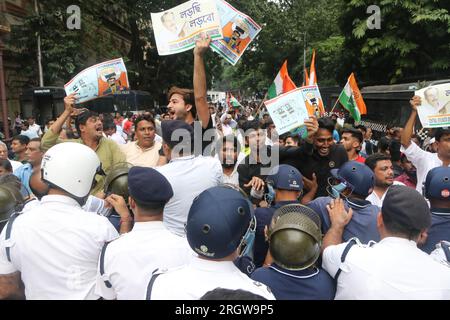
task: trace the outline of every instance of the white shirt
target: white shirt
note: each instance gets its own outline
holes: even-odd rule
[[[114,141],[118,144],[126,144],[126,142],[122,135],[120,133],[116,132],[115,133],[108,137],[110,139]]]
[[[220,161],[212,157],[206,157],[200,156],[196,157],[190,156],[173,159],[167,164],[163,166],[154,168],[166,177],[173,189],[174,195],[166,205],[164,211],[164,222],[168,229],[180,236],[185,236],[185,232],[184,227],[187,221],[188,214],[193,201],[199,194],[208,189],[220,185],[223,181],[223,173]]]
[[[39,136],[36,132],[35,130],[31,129],[31,126],[29,129],[24,131],[25,130],[21,130],[20,136],[21,135],[27,136],[30,140],[35,138],[39,138]]]
[[[419,249],[414,241],[395,237],[387,237],[371,247],[360,245],[354,245],[347,254],[345,261],[341,264],[341,257],[347,243],[328,247],[323,252],[323,268],[334,278],[340,267],[341,271],[337,284],[336,300],[351,300],[356,299],[369,300],[373,299],[392,300],[408,300],[427,299],[450,300],[450,269],[436,262],[428,255]]]
[[[155,221],[153,222],[139,222],[135,224],[131,232],[124,234],[118,239],[110,243],[106,249],[104,259],[104,276],[98,275],[96,289],[96,293],[107,299],[130,300],[135,300],[144,299],[146,295],[147,285],[151,278],[153,272],[157,269],[178,267],[188,263],[194,254],[185,238],[177,236],[166,229],[162,222]],[[111,283],[112,288],[107,288],[105,284],[105,279]]]
[[[422,194],[422,189],[423,183],[426,179],[428,172],[434,168],[442,166],[443,164],[442,160],[439,159],[437,153],[431,153],[423,150],[419,147],[412,141],[410,145],[406,150],[402,145],[401,152],[405,154],[409,161],[416,167],[417,173],[417,183],[416,190]]]
[[[21,162],[9,159],[8,159],[10,162],[12,166],[13,170],[13,172],[23,165]]]
[[[65,196],[51,195],[42,198],[39,205],[18,217],[13,224],[11,238],[5,242],[5,226],[0,238],[0,274],[8,274],[20,270],[22,279],[25,285],[25,294],[27,299],[37,299],[52,300],[57,299],[66,300],[99,299],[94,293],[99,255],[105,242],[110,241],[118,237],[118,233],[106,218],[95,214],[86,214],[75,200]],[[6,246],[11,247],[11,264],[6,258]]]
[[[34,131],[39,138],[42,135],[42,131],[40,126],[38,124],[34,123],[34,124],[29,126],[29,130]]]
[[[204,294],[217,288],[221,288],[233,290],[241,289],[261,296],[269,300],[275,300],[275,298],[268,288],[263,284],[252,280],[238,269],[232,261],[225,261],[219,262],[202,259],[198,257],[193,257],[188,265],[179,269],[173,270],[158,276],[154,283],[151,294],[151,300],[199,300]]]
[[[372,192],[366,199],[366,200],[370,202],[374,205],[379,207],[380,208],[382,207],[384,200],[385,197],[389,188],[388,188],[381,198],[377,195],[375,191]],[[406,186],[402,182],[394,181],[393,185],[399,185]]]

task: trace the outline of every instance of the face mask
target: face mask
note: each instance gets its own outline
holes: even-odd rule
[[[272,204],[275,198],[275,191],[272,185],[271,184],[267,184],[267,187],[268,191],[265,195],[265,199],[266,201],[269,205]]]
[[[340,198],[341,193],[348,187],[343,183],[340,183],[340,184],[332,186],[331,189],[332,193],[332,197],[336,199]]]

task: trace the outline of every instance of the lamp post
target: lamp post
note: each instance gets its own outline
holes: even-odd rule
[[[4,76],[3,58],[3,54],[4,46],[2,38],[10,32],[10,28],[2,23],[0,19],[0,93],[2,109],[3,125],[5,138],[6,140],[10,138],[9,132],[8,113],[8,107],[6,97],[5,81]]]

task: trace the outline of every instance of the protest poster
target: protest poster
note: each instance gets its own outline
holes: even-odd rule
[[[212,40],[222,39],[222,31],[220,23],[220,18],[217,9],[216,4],[214,0],[191,0],[166,11],[158,13],[151,13],[151,17],[158,53],[160,55],[170,55],[186,51],[195,47],[195,43],[202,33],[208,34]]]
[[[302,126],[303,128],[304,120],[308,119],[310,115],[304,101],[302,89],[298,88],[287,93],[265,102],[266,107],[276,127],[277,133],[281,135],[287,132],[296,131]]]
[[[325,114],[325,110],[322,98],[319,89],[317,85],[314,85],[310,86],[300,87],[303,95],[303,98],[309,114],[314,115],[318,118],[324,115]]]
[[[419,118],[424,128],[433,128],[450,126],[450,83],[440,84],[441,85],[430,86],[422,89],[415,92],[415,95],[420,96],[422,100],[421,106],[418,107],[418,112]]]
[[[249,17],[236,9],[225,1],[221,0],[216,0],[218,12],[220,16],[223,38],[224,39],[213,41],[210,47],[234,66],[237,63],[249,45],[251,43],[261,30],[261,27]]]
[[[101,63],[90,67],[82,71],[78,74],[64,86],[66,95],[77,93],[77,103],[81,103],[104,96],[113,94],[128,93],[129,91],[129,85],[127,71],[122,58],[119,58]]]

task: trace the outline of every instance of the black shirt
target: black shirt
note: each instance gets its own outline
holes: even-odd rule
[[[344,163],[348,161],[348,157],[347,153],[342,145],[332,145],[330,148],[330,152],[328,156],[321,156],[314,148],[312,144],[305,142],[303,146],[297,147],[280,148],[280,163],[292,165],[300,171],[302,175],[311,180],[314,172],[317,177],[318,189],[316,197],[328,196],[326,189],[328,183],[328,179],[331,175],[330,171],[341,167]]]
[[[237,170],[239,174],[239,182],[240,188],[244,190],[250,197],[251,187],[244,187],[244,185],[249,183],[253,177],[258,177],[265,181],[265,179],[267,176],[266,174],[262,174],[262,170],[260,169],[266,168],[270,168],[273,163],[262,164],[257,162],[251,154],[245,158],[239,166]],[[268,155],[270,155],[272,151],[270,147],[268,147]]]

